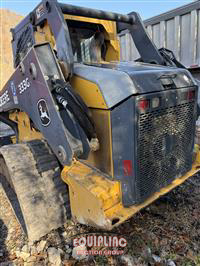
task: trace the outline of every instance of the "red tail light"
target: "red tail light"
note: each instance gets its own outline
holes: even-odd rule
[[[124,176],[131,176],[132,174],[132,161],[130,160],[124,160],[123,162],[124,166],[123,164],[124,170]]]
[[[150,107],[150,103],[149,100],[145,99],[143,99],[139,101],[139,106],[140,110],[144,111],[145,110],[149,108]]]
[[[187,99],[189,100],[193,100],[195,97],[195,90],[191,90],[189,91],[188,92]]]

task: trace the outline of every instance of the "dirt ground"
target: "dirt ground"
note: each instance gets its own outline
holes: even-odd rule
[[[38,259],[33,264],[27,263],[17,256],[17,252],[23,249],[24,245],[28,245],[35,248],[38,244],[30,244],[21,230],[4,195],[3,191],[0,189],[0,261],[0,265],[8,265],[9,260],[15,263],[9,265],[53,265],[48,260],[48,247],[53,247],[57,249],[61,249],[63,253],[61,257],[62,265],[142,265],[179,265],[184,266],[200,265],[200,177],[195,176],[173,191],[162,197],[113,231],[124,235],[127,240],[128,244],[125,250],[125,256],[122,258],[113,257],[93,256],[88,260],[77,261],[72,258],[72,251],[68,245],[66,245],[71,234],[87,232],[94,228],[79,225],[69,221],[61,228],[52,232],[43,238],[46,242],[46,248],[41,252],[33,254]],[[122,259],[129,259],[123,264]]]

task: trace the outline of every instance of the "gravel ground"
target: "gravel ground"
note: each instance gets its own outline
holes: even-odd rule
[[[63,227],[51,232],[37,243],[29,243],[22,231],[15,218],[1,187],[0,188],[0,266],[9,265],[79,265],[148,265],[166,265],[170,266],[179,265],[183,266],[196,265],[200,265],[200,177],[196,176],[166,195],[162,197],[154,203],[117,228],[115,232],[123,234],[127,240],[128,244],[125,250],[125,255],[118,257],[90,256],[80,261],[74,259],[72,256],[73,249],[70,245],[70,236],[80,233],[88,232],[95,229],[85,226],[75,224],[71,221],[67,221]]]

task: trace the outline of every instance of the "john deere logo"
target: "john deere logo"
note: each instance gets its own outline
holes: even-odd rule
[[[38,110],[43,127],[44,126],[48,126],[50,124],[51,120],[49,114],[49,113],[46,102],[44,99],[40,99],[37,104],[38,108]]]

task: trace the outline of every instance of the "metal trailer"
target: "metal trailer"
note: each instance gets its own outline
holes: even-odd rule
[[[151,18],[144,21],[147,31],[149,35],[158,48],[164,47],[169,49],[173,51],[178,61],[191,70],[194,76],[200,78],[200,1],[196,1],[191,3]],[[125,31],[120,34],[121,52],[121,61],[131,61],[138,58],[139,54],[134,44],[128,31]]]

